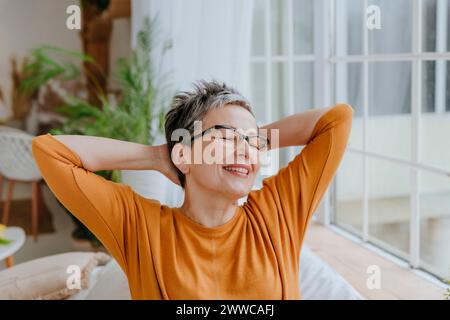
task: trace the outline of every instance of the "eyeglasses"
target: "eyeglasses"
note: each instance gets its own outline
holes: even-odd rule
[[[219,139],[227,143],[232,143],[235,145],[243,140],[247,142],[249,146],[256,149],[260,151],[265,150],[270,144],[270,140],[266,137],[258,134],[256,135],[246,135],[237,131],[238,129],[230,126],[222,125],[216,125],[211,127],[196,135],[191,138],[191,142],[198,138],[203,136],[208,133],[211,133],[214,139]]]

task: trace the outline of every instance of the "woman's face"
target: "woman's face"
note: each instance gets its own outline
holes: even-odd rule
[[[258,149],[251,145],[245,140],[232,140],[239,135],[227,135],[234,131],[217,129],[210,131],[195,139],[190,148],[191,163],[186,176],[186,188],[193,186],[224,195],[234,201],[248,194],[252,187],[260,167]],[[255,136],[258,132],[255,118],[248,110],[238,105],[227,105],[220,108],[210,110],[204,118],[199,129],[195,134],[218,125],[236,128],[238,132],[250,136]]]

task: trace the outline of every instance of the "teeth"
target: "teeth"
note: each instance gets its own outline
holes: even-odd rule
[[[248,174],[249,170],[244,168],[236,167],[224,167],[225,170],[232,172],[240,172],[238,173]]]

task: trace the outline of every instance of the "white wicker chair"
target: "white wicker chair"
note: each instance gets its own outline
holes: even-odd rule
[[[37,240],[38,230],[38,221],[39,207],[41,204],[41,197],[40,184],[42,178],[34,160],[31,149],[31,143],[33,136],[25,132],[18,129],[8,127],[0,126],[0,201],[2,197],[3,180],[6,179],[8,186],[7,198],[4,203],[2,221],[3,224],[7,225],[9,219],[10,209],[15,182],[30,182],[32,185],[32,206],[31,210],[32,226],[32,230],[35,242]]]

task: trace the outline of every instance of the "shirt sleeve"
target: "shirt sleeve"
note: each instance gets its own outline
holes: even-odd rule
[[[275,175],[263,180],[263,185],[261,189],[250,192],[244,205],[251,211],[260,214],[271,228],[276,228],[283,240],[290,242],[298,253],[308,223],[331,181],[339,165],[345,151],[351,129],[353,110],[351,106],[344,104],[334,106],[317,121],[310,140],[298,155]]]
[[[119,263],[125,271],[127,267],[127,246],[133,245],[129,242],[130,233],[136,233],[138,217],[138,211],[135,200],[135,194],[130,186],[110,181],[84,168],[78,155],[50,134],[33,137],[32,144],[32,151],[36,162],[45,181],[58,200],[96,236]]]

